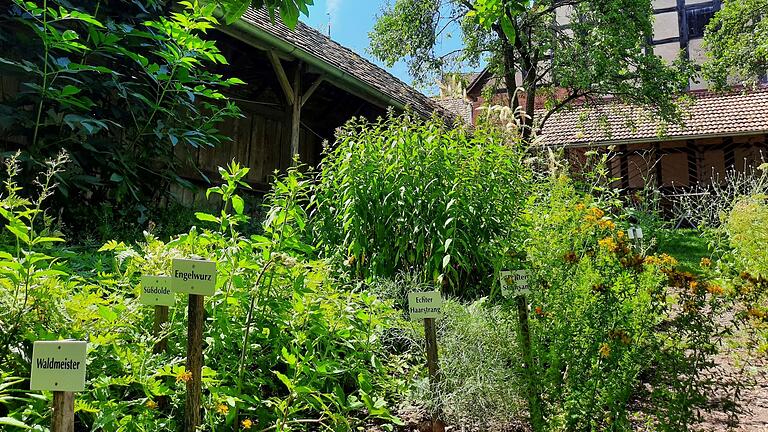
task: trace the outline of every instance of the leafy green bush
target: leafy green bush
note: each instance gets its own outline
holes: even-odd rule
[[[323,252],[345,262],[358,277],[376,276],[391,277],[401,271],[420,273],[424,278],[449,286],[452,292],[472,297],[490,286],[491,260],[499,239],[515,239],[516,218],[525,199],[525,189],[528,172],[521,160],[522,153],[505,141],[502,132],[489,128],[479,128],[471,132],[462,128],[452,129],[435,119],[423,121],[408,115],[390,116],[373,123],[363,120],[351,121],[338,133],[336,145],[325,155],[316,195],[315,233]]]
[[[0,151],[22,149],[25,168],[30,173],[61,149],[67,149],[72,161],[59,176],[59,204],[68,223],[79,222],[82,229],[93,229],[90,218],[74,219],[68,211],[82,207],[100,207],[104,202],[124,213],[141,213],[162,203],[171,184],[192,187],[177,174],[180,167],[198,147],[212,147],[229,139],[217,127],[223,120],[240,115],[238,108],[223,95],[222,90],[242,83],[240,79],[223,77],[210,69],[226,63],[226,59],[205,34],[219,23],[214,16],[216,3],[155,1],[86,2],[13,0],[0,5],[1,48],[0,72],[19,84],[20,92],[0,98]]]
[[[723,266],[740,276],[731,279],[736,289],[735,293],[743,306],[741,315],[755,331],[754,349],[768,355],[768,249],[765,244],[768,239],[768,206],[765,195],[753,195],[737,200],[731,211],[725,219],[724,229],[730,248],[722,262]]]
[[[12,377],[28,377],[32,341],[68,337],[89,340],[88,389],[79,395],[76,408],[78,423],[89,429],[109,431],[136,431],[175,430],[181,426],[186,381],[191,377],[184,367],[186,323],[184,301],[173,308],[161,335],[153,334],[153,310],[138,303],[138,276],[169,274],[173,258],[194,255],[218,262],[217,292],[205,300],[206,313],[203,381],[206,430],[230,430],[247,427],[281,431],[328,429],[345,431],[369,423],[398,423],[387,408],[398,385],[391,378],[401,366],[393,361],[380,340],[384,330],[397,324],[402,317],[386,302],[366,293],[353,291],[332,277],[323,262],[314,260],[312,246],[302,243],[307,216],[298,203],[308,198],[309,184],[296,169],[275,183],[262,235],[244,236],[238,229],[250,222],[238,191],[248,170],[235,164],[220,172],[226,183],[208,192],[222,196],[223,208],[219,213],[197,213],[198,219],[209,228],[196,228],[165,243],[148,232],[144,241],[133,247],[113,240],[101,249],[114,254],[114,267],[75,275],[73,269],[86,267],[78,263],[56,262],[47,244],[61,240],[30,219],[43,217],[38,205],[17,196],[15,183],[10,179],[5,188],[12,193],[1,200],[6,229],[17,239],[0,258],[0,300],[4,308],[0,316],[4,341],[2,348],[3,380],[12,383],[1,391],[20,392],[29,384]],[[50,392],[30,398],[0,399],[0,415],[31,426],[46,425]],[[153,353],[153,345],[162,337],[168,337],[168,352]]]
[[[728,304],[721,291],[689,274],[675,271],[675,259],[665,255],[645,257],[634,250],[609,213],[590,197],[577,194],[568,179],[561,178],[552,181],[528,213],[530,239],[526,247],[527,260],[532,272],[535,288],[530,296],[533,362],[531,373],[543,401],[545,430],[633,430],[636,422],[654,422],[665,430],[685,430],[696,421],[698,410],[706,407],[711,384],[705,376],[713,370],[713,356],[717,353],[722,329],[715,320]]]

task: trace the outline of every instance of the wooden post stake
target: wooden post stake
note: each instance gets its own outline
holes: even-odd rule
[[[191,378],[186,385],[187,388],[185,410],[185,432],[195,432],[197,428],[202,423],[201,414],[201,400],[202,382],[201,378],[203,362],[202,350],[203,338],[204,314],[204,296],[201,295],[189,294],[188,317],[188,331],[186,371],[191,372]]]
[[[153,329],[155,337],[158,338],[162,335],[162,325],[168,321],[169,311],[168,306],[155,306],[154,308],[155,312]],[[153,353],[157,354],[167,352],[167,337],[161,337],[155,345],[153,349]]]
[[[74,432],[74,393],[72,392],[54,391],[52,428],[52,432]]]
[[[520,335],[521,347],[523,352],[524,368],[525,372],[530,415],[530,420],[534,431],[539,431],[543,424],[540,395],[537,391],[532,369],[533,365],[532,360],[530,333],[527,301],[525,295],[517,295],[516,299],[520,331]]]
[[[430,388],[433,394],[436,394],[440,378],[439,373],[438,352],[436,331],[435,318],[424,318],[425,337],[426,341],[427,362],[430,384]],[[432,417],[432,432],[440,432],[444,431],[444,425],[439,419],[439,412],[435,412]]]

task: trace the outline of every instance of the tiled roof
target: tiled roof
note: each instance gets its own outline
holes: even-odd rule
[[[739,91],[726,94],[692,93],[693,103],[685,108],[682,125],[672,124],[665,126],[655,118],[650,117],[647,110],[622,104],[608,102],[596,107],[575,108],[554,114],[546,123],[540,135],[544,145],[557,146],[574,146],[607,145],[619,143],[638,143],[664,140],[687,139],[706,137],[755,134],[768,133],[768,87],[750,91]]]
[[[472,125],[472,108],[470,103],[461,98],[437,98],[432,100],[451,113],[456,117],[460,118],[468,125]]]
[[[245,22],[262,30],[282,40],[333,67],[357,79],[363,83],[399,102],[403,105],[409,105],[415,112],[428,117],[435,112],[448,119],[453,117],[428,97],[406,84],[383,69],[375,65],[358,54],[334,41],[313,28],[300,22],[293,31],[287,27],[278,19],[271,21],[265,9],[257,10],[250,8],[242,18]]]

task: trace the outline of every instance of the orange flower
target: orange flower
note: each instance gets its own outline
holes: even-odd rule
[[[619,248],[618,244],[617,244],[613,238],[613,237],[608,236],[598,241],[599,246],[602,248],[606,249],[611,252],[616,252]]]
[[[153,410],[157,408],[158,406],[158,405],[155,401],[150,399],[145,404],[146,408]]]
[[[191,380],[192,378],[192,373],[189,371],[180,371],[176,376],[176,381],[177,383],[182,382],[187,382]]]
[[[216,412],[221,415],[225,415],[228,414],[229,410],[229,408],[227,405],[220,403],[216,406]]]
[[[578,211],[582,211],[585,210],[586,206],[584,204],[580,203],[579,202],[576,206],[576,208]]]
[[[615,223],[612,221],[603,219],[598,222],[598,226],[603,229],[607,229],[611,230],[615,229]]]
[[[602,343],[599,349],[599,353],[602,358],[607,358],[610,356],[611,350],[610,346],[606,343]]]
[[[249,429],[252,427],[253,423],[250,419],[247,418],[243,420],[242,419],[241,424],[243,429]]]
[[[538,306],[534,309],[535,314],[539,316],[544,316],[546,315],[543,311],[542,307]]]
[[[721,286],[717,285],[707,285],[707,290],[710,294],[715,295],[721,295],[724,293],[724,289]]]

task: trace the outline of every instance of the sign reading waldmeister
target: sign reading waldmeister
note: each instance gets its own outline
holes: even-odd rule
[[[32,366],[30,384],[30,390],[42,390],[72,392],[83,391],[85,387],[86,369],[86,357],[87,343],[83,341],[36,341],[33,345]]]
[[[211,261],[184,259],[174,259],[172,267],[173,272],[172,281],[173,291],[180,293],[211,296],[215,293],[216,279],[216,263]]]
[[[409,313],[411,320],[415,321],[430,318],[439,318],[442,309],[443,301],[440,292],[434,291],[430,292],[412,292],[408,294]]]
[[[502,294],[504,297],[525,295],[530,294],[529,279],[529,272],[526,270],[516,270],[512,271],[501,271],[501,282]]]
[[[175,302],[175,294],[172,289],[170,277],[142,276],[141,279],[141,288],[140,302],[145,305],[160,306],[173,306]]]

